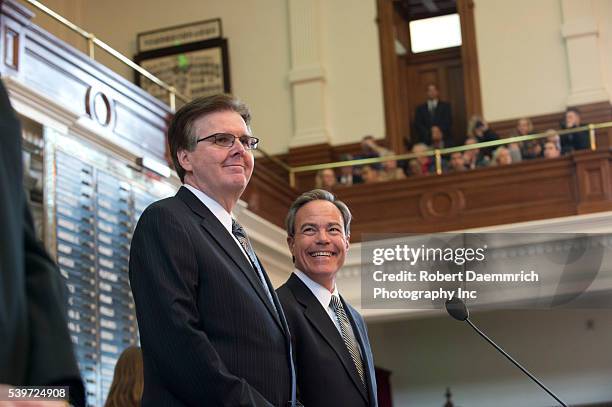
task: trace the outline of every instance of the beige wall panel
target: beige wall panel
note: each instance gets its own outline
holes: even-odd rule
[[[292,130],[291,100],[287,78],[289,67],[289,46],[287,16],[287,5],[285,0],[244,0],[236,1],[214,0],[185,0],[175,3],[157,0],[111,0],[105,1],[85,0],[85,28],[94,32],[110,45],[128,56],[136,54],[136,33],[175,25],[218,17],[222,19],[224,37],[228,38],[232,91],[251,107],[253,115],[253,131],[262,141],[262,146],[267,152],[278,153],[286,151]],[[133,81],[133,73],[113,62],[111,68]]]
[[[475,0],[475,11],[476,31],[484,115],[490,121],[548,113],[564,110],[569,90],[569,80],[566,54],[561,31],[562,18],[560,0],[540,0],[536,1],[522,0],[513,1],[497,0]]]
[[[382,79],[378,34],[378,27],[376,23],[376,0],[335,0],[321,2],[323,19],[324,59],[328,81],[327,86],[329,120],[332,144],[341,144],[359,141],[366,134],[372,134],[379,138],[384,137],[385,126],[383,106]]]

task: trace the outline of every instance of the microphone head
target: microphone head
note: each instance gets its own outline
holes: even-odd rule
[[[449,315],[455,319],[461,321],[466,321],[469,317],[469,312],[464,302],[460,298],[454,297],[451,299],[446,301],[445,305],[447,311]]]

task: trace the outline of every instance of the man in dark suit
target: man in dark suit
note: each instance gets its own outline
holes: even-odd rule
[[[332,193],[322,190],[314,190],[303,194],[292,204],[287,217],[286,226],[288,235],[287,241],[294,260],[295,269],[288,281],[277,291],[291,330],[297,371],[299,399],[307,406],[325,407],[350,406],[377,406],[377,394],[373,360],[364,320],[357,311],[340,296],[335,281],[338,270],[342,267],[349,244],[351,214],[345,204],[337,200]]]
[[[254,164],[252,150],[257,147],[258,139],[253,137],[249,126],[250,114],[246,106],[228,94],[196,99],[182,107],[175,115],[168,129],[169,148],[178,174],[184,184],[174,197],[159,201],[148,207],[140,218],[132,240],[130,258],[130,279],[140,331],[144,365],[144,381],[143,406],[283,406],[295,403],[295,380],[288,327],[274,290],[243,229],[231,216],[231,212],[250,179]]]
[[[432,136],[431,132],[432,126],[438,126],[447,140],[452,140],[451,134],[452,118],[451,108],[450,103],[438,100],[439,94],[436,84],[427,84],[427,101],[416,108],[415,113],[414,125],[415,137],[411,140],[413,144],[420,142],[424,143],[431,147],[432,143]]]
[[[0,195],[2,201],[0,209],[0,316],[0,400],[6,400],[7,385],[18,386],[70,386],[71,403],[84,407],[84,391],[68,330],[65,312],[65,288],[58,269],[36,237],[32,219],[23,189],[21,134],[20,124],[11,106],[4,85],[0,82]],[[35,405],[51,405],[43,402]]]

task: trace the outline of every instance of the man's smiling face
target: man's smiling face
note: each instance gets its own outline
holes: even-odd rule
[[[334,287],[336,273],[343,266],[349,245],[348,241],[349,237],[344,232],[344,222],[340,210],[331,202],[323,200],[315,200],[304,205],[297,211],[295,219],[295,236],[286,238],[290,249],[295,259],[295,266],[314,280],[331,291]]]

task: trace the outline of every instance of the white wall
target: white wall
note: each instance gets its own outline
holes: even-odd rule
[[[379,139],[385,136],[381,67],[378,37],[378,27],[375,21],[376,15],[376,0],[321,0],[324,17],[323,33],[324,43],[324,59],[326,64],[328,105],[332,144],[343,144],[358,141],[366,134],[372,134]]]
[[[288,7],[287,0],[184,0],[171,6],[160,0],[74,0],[45,0],[46,4],[73,18],[87,30],[95,33],[104,41],[130,57],[136,53],[136,33],[183,23],[218,17],[223,21],[224,34],[229,40],[231,78],[233,91],[250,105],[254,113],[253,129],[263,140],[263,148],[272,153],[286,152],[293,134],[292,91],[287,77],[290,70],[290,49]],[[567,53],[561,31],[563,20],[560,0],[519,0],[510,2],[505,0],[475,0],[475,19],[484,115],[491,121],[557,112],[566,107],[570,89]],[[315,0],[319,2],[322,60],[325,72],[324,109],[332,145],[358,141],[365,134],[371,133],[379,137],[384,137],[384,112],[375,0]],[[607,0],[574,0],[591,4],[598,22],[598,40],[603,78],[609,94],[612,80],[612,4]],[[114,62],[109,65],[132,81],[132,72]],[[99,51],[98,56],[106,63],[111,60]]]
[[[602,77],[608,93],[612,98],[612,3],[608,0],[597,0],[593,2],[594,12],[598,19],[599,36],[600,48],[599,46],[601,62],[603,67]]]
[[[381,323],[370,322],[368,326],[376,365],[392,371],[391,377],[394,406],[438,407],[444,404],[445,387],[451,387],[454,405],[476,407],[532,407],[556,405],[554,401],[466,325],[445,315],[433,318]],[[612,310],[573,310],[559,311],[543,310],[530,310],[477,313],[472,315],[471,320],[528,369],[563,400],[569,404],[612,401],[612,354],[609,347],[612,342]],[[593,330],[587,327],[587,320],[593,320]]]
[[[474,9],[483,106],[484,114],[488,121],[492,121],[557,112],[565,109],[569,90],[569,78],[564,41],[561,34],[562,14],[559,0],[540,0],[536,1],[524,0],[509,1],[501,0],[476,0]]]

